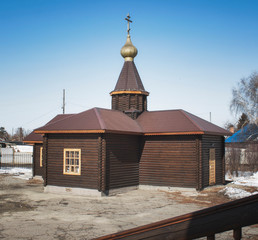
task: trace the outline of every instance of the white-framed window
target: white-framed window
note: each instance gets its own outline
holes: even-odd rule
[[[81,175],[81,149],[64,149],[63,158],[63,174],[74,175]]]
[[[43,158],[43,147],[40,147],[40,167],[43,167],[43,160],[42,162]]]

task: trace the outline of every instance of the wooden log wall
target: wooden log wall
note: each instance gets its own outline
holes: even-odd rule
[[[140,184],[143,185],[165,186],[178,187],[197,187],[198,159],[199,154],[198,145],[196,142],[198,137],[193,135],[188,136],[187,135],[183,136],[145,136],[143,150],[140,163]]]
[[[48,183],[47,182],[47,176],[48,160],[48,134],[45,134],[43,137],[43,173],[44,185],[45,187]]]
[[[140,136],[127,135],[119,134],[105,134],[106,144],[106,190],[117,188],[139,185],[139,160],[140,154],[139,150],[140,146]]]
[[[94,189],[98,189],[98,165],[99,157],[98,159],[99,142],[98,138],[100,134],[49,134],[47,141],[47,149],[45,149],[47,156],[46,165],[47,163],[46,169],[47,173],[46,184],[49,185],[69,187],[77,187]],[[81,175],[67,175],[63,174],[63,152],[64,148],[77,149],[81,149]]]
[[[142,112],[147,110],[147,96],[139,94],[118,94],[112,96],[112,109],[114,110],[125,111],[131,109],[136,109]]]
[[[98,137],[99,147],[98,152],[99,156],[98,167],[99,172],[98,173],[98,190],[104,193],[106,192],[106,139],[104,138],[104,134],[102,134]]]
[[[43,147],[43,144],[39,143],[35,143],[34,145],[33,152],[33,176],[42,176],[43,178],[44,172],[44,168],[42,167],[40,167],[40,148]],[[42,162],[43,164],[43,161]]]
[[[35,173],[35,167],[36,153],[36,147],[34,143],[33,148],[33,161],[32,174],[33,178],[36,174]]]
[[[203,135],[202,140],[202,188],[209,186],[209,152],[211,148],[215,148],[215,152],[216,170],[216,184],[224,184],[225,182],[225,172],[224,151],[224,138],[225,137],[221,136]]]

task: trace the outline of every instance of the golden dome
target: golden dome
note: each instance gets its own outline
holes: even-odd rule
[[[122,47],[120,52],[122,56],[125,60],[126,61],[133,61],[134,57],[136,56],[138,52],[136,47],[132,44],[130,36],[130,34],[128,33],[126,42],[124,46]]]

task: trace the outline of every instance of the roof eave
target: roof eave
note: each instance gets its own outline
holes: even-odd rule
[[[35,133],[41,134],[56,133],[103,133],[106,131],[104,130],[35,130]]]
[[[136,135],[144,135],[144,133],[139,131],[140,132],[131,131],[127,131],[113,130],[106,130],[105,133],[114,133],[121,134]]]
[[[29,140],[27,141],[22,141],[25,143],[30,144],[43,143],[43,141],[36,141],[30,140],[32,141]]]
[[[228,133],[226,132],[219,132],[205,131],[204,134],[207,135],[211,135],[226,136],[230,136],[233,134],[229,132]]]
[[[143,95],[149,96],[149,92],[145,91],[137,90],[115,90],[111,92],[110,93],[111,97],[113,95],[130,94],[134,94]]]
[[[202,131],[197,131],[193,132],[154,132],[144,133],[145,136],[160,135],[201,135],[206,134]]]
[[[143,133],[139,131],[140,132],[130,131],[112,130],[36,130],[35,133],[46,134],[54,134],[52,133],[61,134],[79,133],[89,134],[94,133],[115,133],[120,134],[137,135],[143,135]]]

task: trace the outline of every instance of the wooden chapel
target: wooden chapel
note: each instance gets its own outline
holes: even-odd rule
[[[35,130],[25,141],[33,143],[33,136],[40,133],[42,142],[42,157],[36,156],[41,150],[34,152],[34,175],[43,175],[45,191],[50,192],[67,192],[77,194],[107,195],[121,191],[152,186],[193,188],[200,190],[210,185],[225,183],[225,150],[224,135],[231,135],[228,131],[183,110],[148,111],[147,100],[149,93],[145,89],[134,62],[138,49],[131,43],[130,28],[130,17],[127,16],[128,26],[126,43],[121,50],[121,54],[124,59],[124,64],[114,89],[110,94],[112,99],[112,109],[93,108],[77,114],[69,114],[59,115],[44,126]]]

